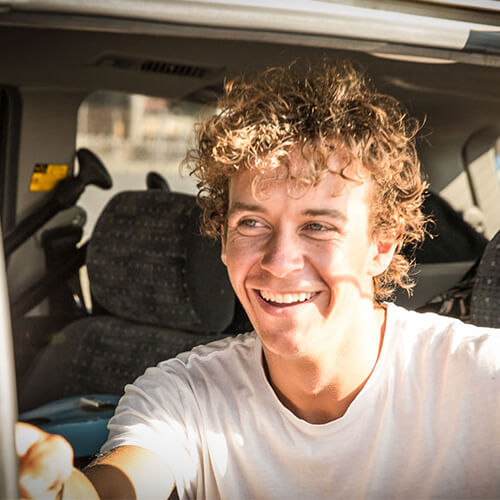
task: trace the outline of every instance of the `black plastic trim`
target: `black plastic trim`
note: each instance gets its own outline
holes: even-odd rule
[[[500,55],[500,31],[471,31],[463,50],[467,52],[491,54]]]
[[[17,188],[18,165],[22,104],[20,93],[15,87],[4,87],[0,89],[1,96],[0,101],[0,189],[0,211],[4,234],[6,234],[15,226],[16,218]]]

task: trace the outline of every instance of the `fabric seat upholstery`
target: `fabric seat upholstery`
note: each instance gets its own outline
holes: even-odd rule
[[[55,335],[46,349],[40,353],[20,391],[19,407],[23,411],[55,399],[80,394],[98,393],[121,394],[125,384],[131,382],[148,367],[202,343],[220,338],[233,319],[235,307],[235,297],[220,258],[220,245],[199,234],[200,212],[192,196],[159,190],[122,192],[111,199],[99,218],[89,243],[87,255],[87,266],[93,298],[106,313],[83,318],[69,325]]]
[[[471,322],[476,325],[496,328],[500,328],[500,231],[498,231],[488,244],[484,252],[479,264],[472,291],[471,306]]]

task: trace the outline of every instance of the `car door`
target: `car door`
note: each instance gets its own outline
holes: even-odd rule
[[[14,358],[6,277],[2,238],[0,233],[0,282],[0,319],[1,323],[0,332],[0,498],[19,498],[18,489],[18,461],[15,447],[14,428],[17,417],[17,405],[15,383]]]

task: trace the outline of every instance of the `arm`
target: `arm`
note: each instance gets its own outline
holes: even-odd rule
[[[85,469],[85,474],[97,491],[101,499],[127,499],[131,498],[146,499],[154,498],[161,499],[167,499],[173,490],[174,480],[167,464],[153,452],[134,446],[122,446],[114,450],[97,460]],[[73,498],[68,494],[67,498]]]
[[[116,449],[96,461],[87,468],[84,474],[72,467],[73,453],[70,444],[60,436],[51,435],[27,424],[16,424],[16,441],[20,463],[20,491],[23,498],[37,498],[56,499],[61,498],[75,500],[79,499],[92,500],[100,498],[110,499],[115,498],[168,498],[174,486],[174,481],[167,464],[154,453],[135,446],[124,446]]]

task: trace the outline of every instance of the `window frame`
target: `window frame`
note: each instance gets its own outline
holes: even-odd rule
[[[2,221],[3,235],[7,234],[15,227],[16,219],[17,187],[20,135],[21,123],[22,103],[20,94],[17,88],[5,86],[0,88],[0,137],[0,184],[1,188],[0,195],[1,199],[0,208],[0,216]]]

